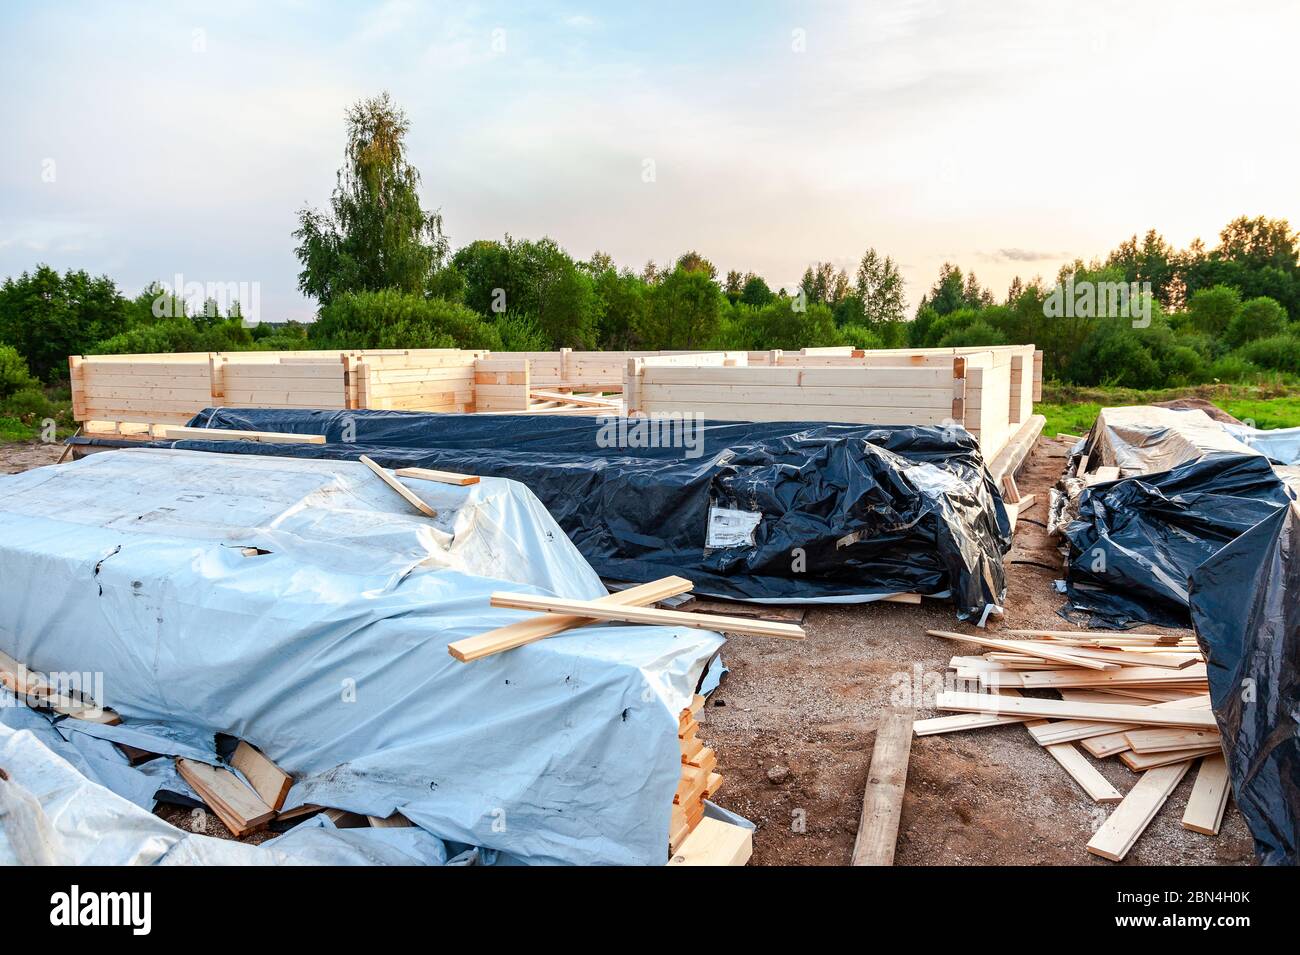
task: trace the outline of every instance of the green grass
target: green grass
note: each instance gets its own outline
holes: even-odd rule
[[[1145,404],[1182,398],[1200,398],[1210,401],[1231,415],[1262,429],[1270,429],[1300,426],[1300,398],[1292,396],[1296,389],[1285,385],[1209,385],[1151,391],[1128,389],[1082,388],[1049,382],[1044,384],[1044,401],[1035,405],[1035,411],[1046,416],[1045,435],[1053,438],[1058,432],[1083,436],[1091,427],[1101,408]]]

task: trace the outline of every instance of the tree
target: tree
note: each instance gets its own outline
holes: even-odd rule
[[[410,125],[404,113],[385,94],[358,102],[347,111],[346,163],[339,171],[329,213],[307,208],[300,211],[300,227],[292,234],[300,240],[296,253],[303,267],[299,275],[299,289],[326,306],[342,293],[390,289],[426,296],[449,252],[439,213],[422,210],[418,194],[419,173],[405,158],[405,137]]]
[[[1287,325],[1287,316],[1285,310],[1273,299],[1265,297],[1257,297],[1245,302],[1230,320],[1224,337],[1228,344],[1235,348],[1249,341],[1273,337],[1283,334]]]
[[[8,278],[0,288],[0,340],[16,348],[34,375],[46,380],[66,377],[68,356],[88,352],[99,341],[124,331],[129,326],[130,306],[112,280],[105,276],[94,278],[84,271],[68,271],[62,275],[47,265],[39,265],[33,273],[24,272],[19,278]]]
[[[838,276],[834,265],[828,262],[820,262],[808,267],[799,285],[804,294],[806,304],[832,304],[848,292],[847,276],[841,271]]]
[[[1237,289],[1222,285],[1217,285],[1211,288],[1199,290],[1189,298],[1187,311],[1190,322],[1197,331],[1217,339],[1223,337],[1233,319],[1241,307],[1241,297]]]
[[[764,279],[756,275],[750,274],[746,280],[741,291],[740,302],[746,305],[761,307],[769,303],[776,297]]]
[[[703,272],[677,268],[652,288],[641,336],[647,346],[654,349],[687,350],[699,348],[717,333],[720,323],[720,310],[722,299],[718,286]]]
[[[960,268],[946,262],[942,266],[938,280],[929,292],[922,296],[918,309],[918,317],[922,310],[928,307],[936,314],[941,315],[955,311],[966,304],[963,278]]]
[[[729,270],[726,276],[726,280],[723,289],[730,303],[735,304],[740,298],[745,278],[738,270]]]
[[[684,271],[703,274],[710,280],[715,280],[717,276],[717,270],[713,263],[694,250],[685,253],[677,259],[676,268]]]
[[[860,261],[856,277],[856,294],[862,305],[862,315],[870,324],[904,320],[903,288],[904,282],[896,265],[890,257],[881,258],[874,248],[869,248]]]

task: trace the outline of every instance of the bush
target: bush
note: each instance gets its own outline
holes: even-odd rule
[[[1261,296],[1247,301],[1230,321],[1225,336],[1226,342],[1233,347],[1238,347],[1246,342],[1281,335],[1286,331],[1287,319],[1285,310],[1273,299]]]
[[[1208,370],[1208,376],[1212,379],[1220,382],[1235,383],[1250,382],[1258,379],[1264,370],[1237,354],[1231,354],[1223,357],[1211,364]]]
[[[343,294],[320,310],[319,318],[308,331],[311,348],[372,349],[462,348],[502,350],[501,338],[496,329],[478,314],[465,306],[439,299],[426,299],[419,295],[392,290]]]
[[[957,347],[999,345],[1007,344],[1005,336],[1000,332],[982,320],[977,320],[961,328],[954,329],[943,335],[938,342],[938,347]]]
[[[57,417],[59,409],[37,386],[33,385],[10,395],[0,403],[0,415],[29,422],[40,419]]]
[[[493,325],[501,341],[500,349],[506,351],[551,351],[549,339],[530,316],[506,312],[497,316]]]
[[[36,386],[37,382],[30,374],[26,362],[15,348],[7,345],[0,345],[0,398],[6,398],[15,393]]]
[[[1292,373],[1300,373],[1300,338],[1282,334],[1247,343],[1235,353],[1247,361],[1266,369]]]

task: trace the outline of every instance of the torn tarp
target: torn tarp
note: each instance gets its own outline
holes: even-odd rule
[[[1259,858],[1267,864],[1300,865],[1300,511],[1295,504],[1278,509],[1208,559],[1192,573],[1190,596],[1192,621],[1206,659],[1212,703],[1223,741],[1236,799],[1254,837]]]
[[[1188,626],[1188,577],[1196,567],[1222,547],[1287,504],[1292,497],[1263,455],[1213,454],[1161,472],[1090,486],[1079,497],[1077,517],[1063,531],[1069,543],[1067,582],[1070,615],[1090,615],[1092,626],[1121,627],[1143,622],[1173,627]]]
[[[699,594],[746,600],[852,602],[906,592],[937,596],[951,593],[962,618],[978,617],[1005,599],[1003,556],[1010,547],[1010,526],[999,493],[987,474],[975,440],[962,429],[779,422],[748,423],[702,422],[681,441],[656,441],[656,422],[638,419],[275,409],[209,409],[192,420],[193,426],[325,435],[327,445],[276,445],[251,442],[176,441],[173,446],[199,450],[326,459],[353,459],[364,453],[387,467],[413,466],[512,478],[533,490],[602,578],[639,582],[679,573],[693,580]]]
[[[167,756],[182,751],[214,762],[213,737],[220,732],[250,741],[296,778],[286,806],[313,803],[385,818],[397,811],[446,842],[491,848],[529,862],[662,864],[666,855],[672,800],[680,778],[678,718],[723,639],[712,632],[676,627],[593,625],[465,665],[449,656],[446,644],[529,616],[488,605],[495,589],[590,600],[606,593],[595,574],[526,487],[492,478],[467,488],[413,480],[406,484],[438,513],[427,520],[360,463],[141,449],[97,454],[77,462],[0,477],[0,649],[38,672],[101,675],[97,700],[125,718],[122,727],[84,726],[73,731],[111,740],[121,730]]]

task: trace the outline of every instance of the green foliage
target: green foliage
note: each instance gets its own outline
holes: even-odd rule
[[[426,299],[421,295],[389,289],[383,291],[345,293],[323,308],[318,319],[308,330],[311,348],[348,349],[431,348],[502,349],[501,338],[496,328],[466,306],[437,299]]]
[[[516,351],[549,351],[550,347],[547,337],[537,324],[530,316],[510,312],[498,315],[492,324],[500,339],[500,350],[511,352]]]
[[[329,213],[309,208],[299,211],[300,224],[294,235],[299,241],[296,253],[303,267],[299,277],[299,289],[325,306],[345,293],[389,289],[421,295],[431,292],[448,251],[439,213],[422,210],[418,193],[419,173],[405,158],[405,137],[410,127],[405,115],[386,94],[359,102],[348,110],[346,160],[340,170]]]
[[[719,288],[704,271],[691,271],[678,267],[650,289],[650,300],[637,335],[641,341],[653,343],[650,347],[661,350],[688,350],[701,348],[718,334],[721,323],[721,310],[725,300]]]
[[[1222,337],[1241,307],[1241,296],[1237,289],[1221,285],[1198,291],[1192,295],[1188,302],[1188,320],[1193,327],[1204,334],[1216,337]]]
[[[1287,325],[1286,311],[1276,302],[1268,297],[1256,297],[1244,303],[1230,320],[1224,338],[1226,343],[1233,347],[1237,347],[1249,341],[1281,335],[1286,329]]]
[[[69,271],[62,275],[46,265],[39,265],[33,273],[24,272],[19,278],[8,278],[0,288],[0,339],[17,349],[33,374],[44,380],[66,377],[68,356],[87,352],[97,342],[126,328],[128,323],[128,304],[108,277],[93,278],[83,271]]]
[[[742,304],[758,307],[764,306],[773,301],[776,297],[766,282],[759,276],[751,275],[746,281],[742,288],[740,299]]]
[[[0,345],[0,399],[7,398],[13,394],[36,386],[37,382],[30,374],[26,363],[16,349],[7,345]]]
[[[1262,368],[1294,374],[1300,373],[1300,338],[1289,335],[1281,334],[1249,342],[1236,352],[1241,358]]]

